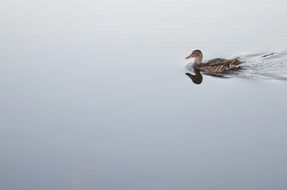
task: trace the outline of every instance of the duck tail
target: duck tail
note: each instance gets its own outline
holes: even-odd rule
[[[239,65],[240,64],[244,62],[239,58],[241,57],[235,57],[233,60],[233,64],[235,65]]]

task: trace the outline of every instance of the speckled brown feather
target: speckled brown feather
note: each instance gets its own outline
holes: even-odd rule
[[[196,66],[198,69],[204,72],[213,73],[218,73],[223,74],[228,73],[231,71],[235,71],[241,68],[240,65],[243,62],[241,61],[240,61],[238,57],[237,58],[231,59],[223,59],[219,58],[213,59],[209,61],[206,63],[201,64]]]

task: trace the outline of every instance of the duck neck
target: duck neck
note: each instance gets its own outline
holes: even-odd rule
[[[202,63],[202,58],[200,57],[196,57],[194,61],[194,64],[197,65],[201,65]]]

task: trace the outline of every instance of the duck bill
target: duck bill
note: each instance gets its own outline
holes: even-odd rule
[[[189,59],[193,57],[192,54],[188,56],[184,59]]]

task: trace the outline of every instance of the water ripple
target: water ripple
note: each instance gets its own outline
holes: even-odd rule
[[[241,76],[252,78],[256,78],[270,80],[286,80],[287,82],[287,52],[272,52],[268,53],[264,53],[252,54],[243,55],[239,56],[246,62],[243,65],[245,69],[241,72],[237,74]]]

